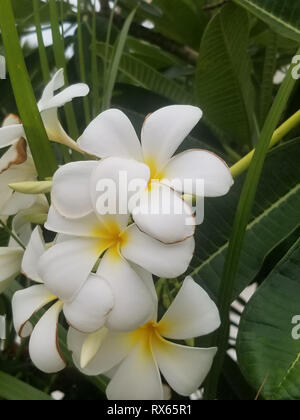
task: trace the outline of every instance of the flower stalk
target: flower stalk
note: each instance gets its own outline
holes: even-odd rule
[[[300,124],[300,110],[299,110],[282,124],[274,133],[270,142],[269,148],[271,148],[278,144],[290,131]],[[248,169],[251,163],[255,153],[256,149],[254,149],[237,162],[231,167],[231,173],[234,178],[240,175]]]

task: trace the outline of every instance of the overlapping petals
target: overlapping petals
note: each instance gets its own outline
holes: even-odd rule
[[[95,333],[92,338],[70,328],[68,338],[68,345],[73,354],[74,361],[80,370],[89,375],[98,375],[114,368],[117,368],[107,389],[107,395],[109,399],[123,400],[164,399],[162,382],[160,372],[172,388],[181,395],[188,396],[200,386],[209,372],[216,352],[216,348],[193,348],[167,341],[165,337],[174,337],[178,340],[184,340],[187,336],[192,337],[209,334],[220,326],[220,320],[217,308],[204,290],[188,276],[173,303],[161,321],[157,322],[156,317],[142,327],[130,333],[113,333],[101,330],[97,333],[100,341]],[[98,351],[94,350],[98,345]],[[182,313],[184,307],[186,312]]]
[[[38,107],[48,135],[50,140],[63,144],[76,150],[80,150],[75,141],[70,138],[63,128],[58,118],[57,109],[77,97],[81,97],[85,96],[89,93],[89,89],[87,85],[81,83],[70,86],[57,94],[54,93],[65,85],[63,69],[60,69],[53,77],[44,90],[42,97],[38,103]],[[10,117],[5,122],[4,127],[0,129],[0,148],[9,146],[15,144],[17,139],[21,137],[26,138],[23,126],[19,120],[17,121]]]
[[[126,191],[129,180],[139,179],[147,183],[149,176],[149,168],[144,164],[131,159],[109,158],[98,162],[78,162],[64,166],[55,174],[52,195],[52,205],[45,225],[47,229],[62,235],[67,235],[67,240],[61,240],[44,253],[39,262],[39,270],[48,289],[65,302],[71,302],[82,288],[96,263],[102,257],[98,271],[111,285],[115,300],[115,306],[108,321],[111,328],[130,329],[136,324],[136,317],[143,323],[152,300],[149,290],[130,265],[132,263],[157,276],[177,277],[185,272],[191,260],[194,249],[194,239],[189,238],[179,243],[165,244],[140,231],[134,223],[128,226],[129,218],[127,205],[123,200],[124,189],[126,197],[130,199],[131,191]],[[123,213],[117,210],[112,214],[103,214],[97,184],[104,179],[113,180],[114,189],[108,192],[108,199],[116,202],[117,209],[123,207]],[[119,179],[119,171],[126,174],[127,182],[124,187]],[[121,318],[127,307],[128,316]],[[132,317],[133,323],[128,321]],[[174,265],[169,263],[175,261]]]
[[[12,126],[11,136],[12,134],[12,141],[2,146],[12,145],[3,155],[0,159],[0,216],[10,216],[15,214],[19,211],[28,208],[32,206],[36,200],[36,196],[32,195],[27,195],[15,192],[9,187],[10,184],[23,181],[33,181],[37,179],[37,174],[33,160],[27,146],[26,142],[22,136],[23,132],[17,132],[16,127],[20,127],[20,121],[18,117],[12,114],[4,120],[3,126],[6,131],[2,132],[3,128],[0,129],[0,147],[7,131]],[[13,136],[18,135],[18,137]]]
[[[233,180],[228,167],[224,161],[212,153],[204,150],[190,150],[172,158],[177,149],[202,117],[201,109],[192,106],[174,105],[160,109],[146,118],[142,130],[140,143],[129,119],[119,110],[111,109],[99,115],[88,127],[77,142],[84,151],[100,158],[112,156],[125,156],[146,163],[150,171],[149,189],[143,194],[139,207],[130,207],[134,220],[141,230],[161,241],[170,243],[181,241],[194,234],[193,214],[188,205],[181,205],[181,213],[175,213],[173,208],[175,192],[200,196],[215,197],[226,195],[233,183]],[[155,206],[156,210],[155,215],[151,209],[157,199],[160,194],[160,204]],[[169,209],[169,216],[167,219],[163,210],[167,202]],[[161,190],[159,195],[154,191]],[[141,212],[141,208],[149,210]],[[180,196],[176,199],[179,203]],[[169,198],[167,199],[167,189]]]

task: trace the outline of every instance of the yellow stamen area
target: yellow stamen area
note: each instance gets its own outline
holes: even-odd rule
[[[142,348],[142,356],[146,358],[153,356],[152,351],[153,344],[158,342],[162,340],[160,332],[160,324],[155,321],[150,321],[144,325],[131,333],[130,336],[130,343],[132,347],[134,347],[139,344]]]
[[[150,169],[150,177],[148,185],[148,189],[151,189],[151,184],[155,182],[160,182],[164,177],[164,170],[159,168],[155,159],[150,157],[150,158],[145,159],[146,166],[147,165]]]
[[[120,259],[120,248],[127,242],[128,238],[128,234],[126,231],[122,230],[118,223],[114,220],[106,220],[104,224],[96,227],[93,232],[92,236],[100,239],[96,243],[96,250],[100,257],[104,251],[109,250],[112,257],[116,259]]]

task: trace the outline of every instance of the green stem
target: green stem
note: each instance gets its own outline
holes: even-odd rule
[[[39,7],[40,3],[39,0],[33,0],[33,5],[34,15],[38,45],[39,54],[41,67],[43,76],[44,83],[48,83],[50,79],[50,71],[45,47],[42,32]]]
[[[292,130],[298,125],[300,124],[300,109],[291,117],[286,121],[274,132],[271,140],[269,144],[269,148],[271,148],[277,144]],[[256,149],[254,149],[244,157],[231,167],[231,173],[234,178],[240,175],[248,169],[252,161]]]
[[[10,0],[1,0],[0,24],[3,42],[6,53],[7,65],[13,90],[19,113],[22,121],[29,145],[40,179],[51,177],[57,169],[56,159],[48,139],[37,105],[33,90],[25,63],[17,31],[12,5]]]
[[[211,372],[205,387],[205,398],[209,400],[216,400],[219,381],[228,346],[229,333],[230,323],[229,316],[235,284],[245,237],[247,225],[249,221],[264,163],[271,141],[274,132],[296,83],[296,80],[292,77],[293,65],[291,65],[290,69],[276,97],[265,123],[256,149],[253,156],[243,188],[240,198],[234,222],[232,234],[229,243],[219,294],[219,308],[222,322],[222,326],[213,338],[213,345],[218,346],[218,352]],[[276,140],[280,137],[277,133]]]
[[[58,15],[56,0],[49,0],[50,14],[51,26],[53,42],[54,54],[56,64],[57,68],[64,68],[65,79],[68,84],[68,77],[66,69],[66,64],[64,43],[60,31]],[[74,139],[78,138],[79,134],[75,114],[72,103],[65,104],[65,111],[68,129],[71,136]]]
[[[92,16],[92,41],[91,48],[92,54],[91,58],[92,78],[93,93],[92,97],[93,101],[93,108],[92,106],[93,113],[93,117],[94,117],[98,114],[100,110],[99,87],[99,82],[98,67],[96,49],[97,42],[96,19],[96,0],[94,0]]]
[[[113,22],[114,17],[116,8],[118,3],[118,0],[114,0],[114,3],[111,11],[110,14],[107,32],[105,44],[105,52],[103,64],[104,68],[104,76],[103,74],[104,86],[105,86],[108,79],[108,71],[109,67],[108,60],[108,55],[111,37]],[[104,98],[104,94],[103,96],[102,107],[103,112],[105,109]]]
[[[81,14],[81,8],[82,0],[77,0],[77,20],[78,42],[78,49],[80,68],[80,74],[81,80],[84,84],[85,83],[87,82],[85,66],[84,58],[83,41],[82,29]],[[90,121],[90,107],[88,97],[84,97],[83,100],[84,105],[85,121],[87,125]]]
[[[8,228],[8,226],[1,220],[0,219],[0,224],[3,228],[17,243],[25,250],[26,248],[24,244],[22,242],[18,237],[18,236],[14,234],[12,230]]]

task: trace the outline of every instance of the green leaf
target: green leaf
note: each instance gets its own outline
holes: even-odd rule
[[[193,96],[182,86],[172,80],[171,80],[153,68],[142,61],[126,53],[123,53],[119,66],[119,71],[135,84],[156,93],[169,99],[175,103],[193,103]],[[105,43],[98,43],[97,48],[97,53],[103,60],[105,56]],[[111,61],[113,47],[109,47],[109,52],[108,57]]]
[[[160,32],[166,36],[182,44],[187,45],[197,50],[198,50],[203,32],[204,28],[208,21],[208,17],[201,9],[201,13],[199,13],[200,8],[197,7],[195,0],[172,0],[172,6],[170,6],[170,0],[155,0],[151,3],[158,7],[163,13],[163,17],[157,18],[150,16],[148,17],[155,23],[155,30]]]
[[[15,20],[10,0],[2,0],[1,5],[0,24],[10,78],[19,112],[24,127],[31,152],[39,175],[41,179],[51,177],[57,168],[55,157],[50,145],[37,105],[36,101],[25,64],[18,35],[15,24]]]
[[[113,92],[116,81],[122,55],[124,51],[125,45],[129,31],[131,25],[137,9],[134,9],[127,18],[125,22],[114,47],[114,51],[109,70],[109,73],[105,89],[103,103],[104,109],[109,109]]]
[[[262,126],[266,118],[271,107],[273,96],[274,87],[273,80],[276,68],[277,58],[277,36],[272,32],[268,32],[268,43],[265,50],[265,56],[264,61],[262,81],[260,87],[260,101],[259,105],[260,115],[260,120]]]
[[[198,103],[203,110],[205,117],[221,130],[229,141],[238,144],[251,144],[253,121],[253,102],[254,94],[250,76],[251,67],[247,51],[249,36],[249,23],[247,12],[229,3],[212,19],[205,32],[202,39],[196,74],[196,91]]]
[[[247,227],[245,240],[233,295],[233,300],[254,280],[262,265],[267,255],[295,230],[299,223],[300,193],[300,139],[295,139],[269,152],[265,164],[257,192],[251,219]],[[234,186],[228,195],[219,199],[209,198],[205,200],[205,222],[196,230],[196,255],[192,263],[192,274],[197,281],[208,290],[215,299],[218,297],[223,268],[228,248],[229,237],[231,233],[233,220],[244,180],[244,176],[237,179]]]
[[[5,373],[0,370],[0,397],[6,400],[15,401],[51,401],[52,399],[50,396],[18,379]]]
[[[233,0],[238,4],[244,7],[251,12],[271,26],[273,30],[286,37],[293,39],[299,43],[300,41],[300,2],[296,0]]]
[[[300,240],[298,240],[294,247],[265,280],[263,284],[254,295],[248,304],[244,313],[240,325],[237,346],[239,363],[244,375],[255,390],[259,390],[263,384],[261,395],[268,400],[300,400],[300,340],[293,337],[292,332],[295,327],[299,333],[299,328],[293,324],[293,318],[300,315],[299,297],[300,293]]]

